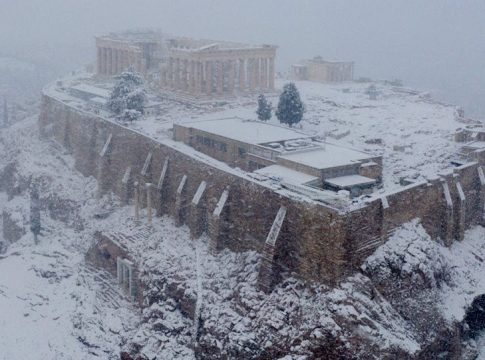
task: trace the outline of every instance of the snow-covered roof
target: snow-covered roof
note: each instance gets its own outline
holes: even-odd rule
[[[295,130],[280,126],[265,123],[260,121],[245,120],[235,117],[233,118],[228,118],[189,122],[181,124],[187,127],[196,129],[241,142],[255,145],[265,143],[304,138],[308,138],[309,135]]]
[[[340,84],[326,84],[304,81],[295,82],[305,104],[306,111],[300,124],[302,131],[286,128],[287,131],[303,132],[305,137],[309,134],[335,140],[340,144],[364,151],[383,158],[383,184],[387,191],[401,187],[400,178],[411,178],[422,181],[435,175],[451,166],[456,154],[464,144],[455,142],[451,135],[459,128],[473,129],[478,132],[484,127],[462,123],[455,115],[456,107],[433,100],[428,94],[402,87],[393,86],[385,82],[348,82]],[[162,98],[159,112],[147,115],[129,126],[154,138],[162,140],[173,135],[170,131],[173,123],[190,126],[194,126],[195,122],[225,118],[255,119],[256,99],[254,95],[241,96],[222,102],[202,102],[195,106],[180,106],[180,102]],[[81,107],[83,102],[76,97],[71,97],[68,90],[70,83],[82,81],[91,85],[107,88],[110,84],[81,74],[71,78],[63,78],[63,86],[57,86],[55,96],[75,106],[77,101]],[[239,131],[231,131],[230,121],[225,121],[224,128],[213,130],[234,139],[241,138],[245,142],[244,134]],[[372,83],[376,86],[379,94],[376,100],[370,99],[367,90]],[[266,126],[275,131],[279,124],[277,118],[273,115]],[[265,95],[274,107],[278,101],[278,93]],[[288,80],[276,79],[276,89],[280,90]],[[255,125],[251,124],[254,131],[248,135],[262,136],[261,132],[257,132]],[[214,127],[223,122],[212,121]],[[210,132],[209,123],[199,123],[207,127]],[[252,139],[250,143],[258,143],[259,139]],[[279,138],[271,133],[271,138]]]
[[[280,156],[283,160],[284,159],[319,169],[324,169],[342,166],[349,165],[361,162],[362,160],[371,159],[376,157],[368,154],[349,148],[328,143],[324,147],[320,147],[304,151],[300,151],[293,153],[287,153]]]
[[[70,89],[75,90],[89,94],[91,94],[94,96],[104,98],[109,98],[110,96],[110,91],[105,89],[82,83],[84,84],[79,84],[71,86]]]
[[[280,165],[272,165],[253,171],[258,174],[281,180],[281,181],[293,184],[306,184],[310,182],[316,181],[320,178],[314,176],[303,173]]]
[[[325,183],[340,188],[349,188],[355,186],[362,185],[360,186],[375,184],[377,180],[363,176],[355,174],[357,175],[351,175],[325,179]]]

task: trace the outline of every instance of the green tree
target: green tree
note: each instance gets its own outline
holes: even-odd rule
[[[290,127],[300,122],[302,119],[304,111],[304,105],[301,100],[299,92],[294,83],[289,83],[284,86],[283,91],[280,96],[276,112],[277,117],[281,123],[288,124]]]

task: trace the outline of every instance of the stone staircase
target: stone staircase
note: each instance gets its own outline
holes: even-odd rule
[[[89,281],[89,277],[93,280],[96,293],[96,302],[102,302],[111,307],[118,308],[121,306],[120,299],[123,299],[126,295],[122,293],[118,286],[116,278],[114,277],[108,272],[102,269],[97,268],[87,263],[81,267],[79,275],[79,280],[83,286],[92,289],[93,287],[93,281]],[[98,304],[94,306],[100,311]]]

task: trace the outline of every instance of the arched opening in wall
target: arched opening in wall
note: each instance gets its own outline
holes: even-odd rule
[[[467,311],[465,316],[464,323],[466,326],[466,332],[469,338],[475,338],[481,334],[485,329],[485,293],[476,297]]]

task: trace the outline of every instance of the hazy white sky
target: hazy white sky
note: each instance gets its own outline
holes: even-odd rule
[[[320,55],[327,58],[347,59],[356,61],[356,74],[378,78],[401,78],[407,83],[436,91],[441,90],[458,98],[474,96],[481,91],[485,80],[485,69],[482,65],[485,53],[485,0],[479,0],[0,0],[0,53],[30,57],[74,68],[93,57],[93,35],[116,30],[140,27],[156,27],[173,34],[256,43],[273,43],[280,46],[278,53],[278,69],[282,70],[302,58]]]

